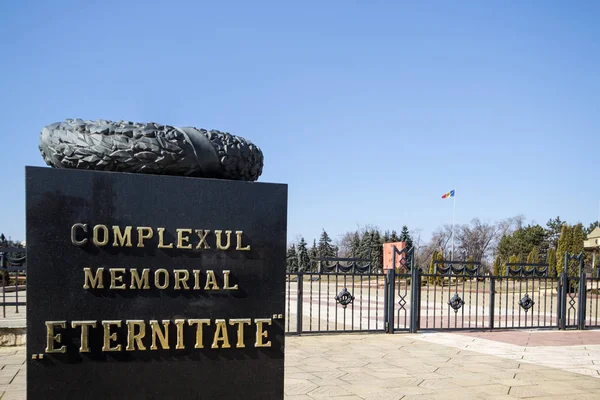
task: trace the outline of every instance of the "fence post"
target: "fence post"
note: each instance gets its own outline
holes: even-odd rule
[[[416,321],[415,332],[416,332],[421,329],[420,328],[420,324],[421,320],[420,318],[421,312],[421,305],[422,277],[422,272],[418,267],[417,272],[417,289],[418,287],[417,296],[417,302],[416,311],[417,309],[416,317]]]
[[[561,275],[560,292],[560,306],[559,325],[559,329],[566,330],[567,306],[567,292],[569,283],[567,273],[563,272]]]
[[[411,307],[410,315],[411,313],[410,322],[410,333],[417,333],[417,323],[420,306],[419,301],[419,294],[420,290],[419,281],[419,270],[413,267],[411,270]]]
[[[3,300],[3,318],[6,318],[6,287],[8,275],[6,261],[7,261],[5,257],[6,253],[3,251],[0,255],[0,268],[2,271],[2,278]],[[4,244],[0,244],[1,247]]]
[[[391,333],[390,330],[388,322],[388,315],[389,287],[390,283],[389,282],[389,270],[384,276],[384,306],[383,310],[384,312],[383,316],[384,320],[384,329],[385,333]]]
[[[388,291],[387,302],[384,307],[387,309],[387,320],[386,322],[388,329],[389,334],[394,332],[394,313],[395,291],[395,268],[391,268],[393,269],[388,270],[387,276],[389,285],[388,286]]]
[[[569,283],[568,280],[568,270],[569,256],[568,252],[565,252],[564,259],[564,269],[561,275],[561,279],[560,302],[560,310],[561,310],[559,318],[559,329],[566,330],[566,315],[567,311],[566,307],[567,301],[567,292]]]
[[[490,275],[490,291],[489,312],[489,329],[494,329],[495,306],[495,279],[494,277]]]
[[[580,271],[579,292],[578,295],[579,299],[578,316],[578,330],[585,330],[586,301],[586,285],[587,287],[586,278],[586,274],[581,268]]]
[[[303,296],[303,273],[299,272],[297,276],[298,281],[297,290],[297,330],[298,334],[302,334],[302,318]]]

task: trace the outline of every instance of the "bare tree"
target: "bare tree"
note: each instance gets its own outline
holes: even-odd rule
[[[455,225],[454,232],[454,259],[459,260],[471,257],[475,260],[486,263],[490,261],[502,236],[511,232],[515,227],[522,226],[524,221],[524,216],[519,216],[499,221],[494,223],[482,221],[478,218],[473,219],[469,224]],[[443,225],[434,232],[427,249],[428,253],[433,253],[434,250],[442,251],[445,259],[450,259],[452,234],[452,225]]]

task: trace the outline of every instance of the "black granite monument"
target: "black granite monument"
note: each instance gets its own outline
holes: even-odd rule
[[[284,367],[284,318],[287,185],[241,181],[257,178],[240,180],[107,171],[26,167],[28,285],[27,296],[27,394],[29,399],[283,399]],[[197,164],[200,171],[203,160],[198,156]]]

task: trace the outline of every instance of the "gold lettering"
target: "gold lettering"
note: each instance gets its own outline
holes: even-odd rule
[[[176,349],[184,349],[184,341],[183,328],[185,323],[185,319],[175,319],[175,324],[177,328],[177,340]]]
[[[87,224],[86,224],[77,223],[72,226],[71,231],[71,241],[74,245],[78,246],[82,246],[86,244],[89,240],[86,238],[79,240],[76,239],[76,228],[82,228],[82,229],[86,234],[88,231]]]
[[[109,239],[108,228],[104,225],[95,225],[93,229],[93,243],[98,246],[104,246],[109,243]],[[103,233],[103,239],[101,242],[99,238],[99,233],[100,229]]]
[[[119,226],[112,226],[113,230],[114,239],[113,246],[116,247],[132,247],[132,236],[131,234],[132,230],[132,226],[126,226],[123,233]]]
[[[196,349],[203,348],[203,335],[202,328],[205,323],[208,327],[211,323],[209,319],[189,319],[187,323],[191,326],[195,325],[197,326],[196,331],[196,340],[195,347]]]
[[[161,228],[158,228],[159,241],[158,248],[173,248],[173,243],[171,243],[167,245],[164,244],[164,234],[165,228]]]
[[[128,330],[128,334],[127,339],[128,343],[125,351],[134,351],[137,343],[138,350],[146,350],[142,340],[145,336],[146,326],[145,322],[142,320],[127,320],[126,322]],[[135,333],[135,329],[136,325],[139,329],[139,333]]]
[[[237,336],[238,340],[236,346],[236,348],[243,348],[245,347],[244,342],[244,324],[248,324],[248,325],[252,324],[250,319],[230,319],[230,324],[233,325],[238,325]]]
[[[229,348],[231,347],[228,339],[228,335],[227,328],[225,320],[221,319],[217,319],[215,322],[216,326],[215,334],[214,335],[214,339],[211,348],[215,349],[219,348],[218,343],[219,341],[223,341],[221,348]]]
[[[251,250],[251,246],[249,245],[242,247],[242,237],[243,231],[236,231],[237,239],[236,250],[241,251],[249,251]]]
[[[81,328],[81,341],[80,352],[82,353],[90,351],[89,346],[89,327],[96,328],[96,321],[72,321],[71,325],[74,329],[80,326]]]
[[[238,290],[238,286],[237,284],[233,286],[234,287],[229,286],[229,280],[230,272],[229,270],[225,270],[223,271],[224,277],[224,285],[223,289],[226,290]]]
[[[268,332],[263,328],[263,324],[271,325],[273,321],[269,318],[264,319],[255,319],[254,321],[256,325],[256,340],[255,347],[271,347],[271,341],[263,342],[263,338],[267,337]]]
[[[152,228],[148,227],[139,227],[137,228],[138,234],[138,247],[142,248],[145,247],[143,243],[144,239],[151,239],[153,236],[153,232]]]
[[[216,244],[218,249],[221,250],[225,250],[229,249],[230,245],[230,240],[232,231],[228,230],[225,231],[227,240],[225,247],[222,243],[222,231],[220,230],[215,230],[216,238]]]
[[[116,273],[125,274],[126,270],[125,268],[110,268],[111,281],[110,288],[111,289],[126,289],[126,284],[122,282],[123,280],[123,276],[117,276]],[[117,286],[117,283],[121,284]]]
[[[96,225],[93,230],[94,234],[92,238],[92,240],[96,246],[105,246],[108,242],[108,228],[104,225]],[[103,235],[103,237],[102,242],[99,238],[99,232],[102,231]]]
[[[61,340],[62,334],[54,334],[54,329],[55,325],[64,329],[66,328],[66,321],[46,321],[47,333],[47,345],[45,351],[47,353],[66,353],[66,346],[64,345],[57,349],[54,348],[54,341],[60,344]]]
[[[192,229],[179,229],[178,227],[177,232],[177,248],[187,249],[191,249],[193,245],[189,244],[183,244],[189,242],[189,236],[183,236],[184,233],[187,233],[188,235],[192,233]]]
[[[169,275],[167,270],[165,269],[158,269],[155,273],[155,286],[159,289],[166,289],[169,285]],[[159,274],[164,274],[164,284],[160,285],[160,279]]]
[[[195,231],[198,236],[200,240],[197,246],[196,245],[196,249],[200,249],[201,247],[205,249],[210,249],[210,246],[206,243],[206,239],[208,235],[210,232],[210,230],[205,230],[203,231],[198,229]]]
[[[200,270],[193,270],[194,278],[194,290],[200,290]]]
[[[104,289],[103,282],[103,274],[104,268],[97,268],[94,276],[92,276],[91,269],[86,267],[84,270],[84,283],[83,288],[86,289]]]
[[[159,339],[162,349],[169,350],[169,342],[168,337],[170,320],[163,320],[162,323],[164,327],[164,332],[159,327],[159,322],[153,319],[150,323],[152,331],[152,344],[149,350],[157,350],[156,341],[157,337]]]
[[[207,281],[204,289],[207,290],[219,290],[219,287],[216,280],[216,277],[213,270],[207,270],[206,273],[207,277]],[[213,287],[211,289],[210,285],[211,286]]]
[[[180,270],[176,269],[175,271],[174,269],[175,281],[175,285],[174,289],[177,290],[181,289],[181,288],[180,284],[182,284],[185,290],[189,289],[187,282],[189,278],[189,271],[185,270]]]
[[[137,270],[138,269],[131,268],[130,271],[131,276],[131,280],[130,289],[137,289],[135,288],[144,289],[150,289],[149,281],[149,277],[150,269],[143,269],[141,278]]]
[[[120,351],[122,347],[120,344],[115,347],[111,347],[111,341],[117,340],[117,336],[116,332],[111,334],[110,330],[112,325],[117,327],[121,327],[121,321],[101,321],[104,329],[104,337],[102,351],[106,352],[109,351]]]

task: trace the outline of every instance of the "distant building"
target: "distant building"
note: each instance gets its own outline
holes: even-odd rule
[[[600,227],[596,227],[591,233],[587,235],[587,240],[584,241],[584,249],[587,251],[592,251],[593,253],[592,265],[595,266],[596,264],[596,257],[597,253],[600,249]]]

